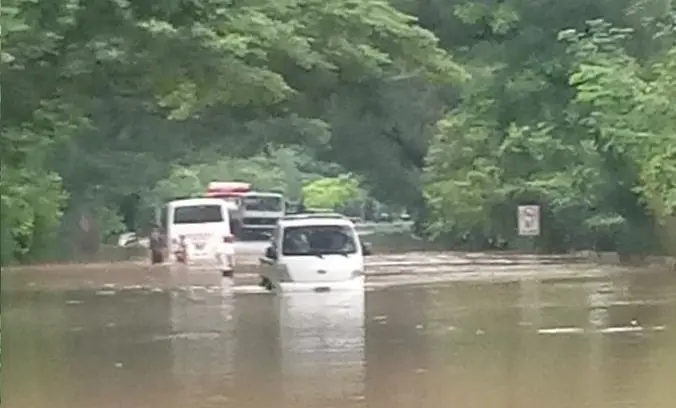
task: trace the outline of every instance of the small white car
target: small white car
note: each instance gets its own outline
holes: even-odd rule
[[[370,255],[370,248],[361,242],[353,221],[339,214],[296,214],[285,216],[279,220],[271,237],[271,243],[261,261],[261,285],[271,291],[279,292],[294,291],[314,291],[318,292],[349,289],[364,290],[364,255]]]

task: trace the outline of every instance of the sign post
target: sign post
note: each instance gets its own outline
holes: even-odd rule
[[[518,222],[518,235],[524,237],[530,237],[531,250],[535,250],[535,237],[539,237],[541,228],[540,223],[540,205],[520,205],[517,212]]]

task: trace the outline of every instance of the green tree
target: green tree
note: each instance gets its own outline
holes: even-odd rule
[[[3,218],[3,262],[19,254],[28,254],[35,245],[26,236],[46,236],[48,231],[38,230],[37,224],[53,229],[64,203],[62,187],[68,192],[67,209],[99,207],[94,213],[106,213],[109,232],[119,227],[114,215],[133,195],[151,195],[151,187],[171,173],[173,168],[217,161],[223,157],[256,155],[266,148],[298,143],[317,145],[328,139],[328,129],[317,103],[346,84],[354,85],[413,71],[418,75],[444,82],[462,77],[462,71],[438,45],[435,36],[415,24],[415,19],[392,8],[387,1],[343,0],[329,3],[312,0],[286,3],[199,1],[179,1],[162,3],[117,1],[48,3],[31,0],[9,0],[2,3],[2,55],[3,101],[2,108]],[[39,194],[54,205],[41,207],[21,185],[28,180],[41,180],[49,185],[42,186]],[[296,181],[293,194],[298,194],[301,185]]]
[[[636,166],[640,179],[636,189],[652,207],[658,217],[672,216],[676,208],[676,112],[671,103],[676,99],[676,46],[669,47],[644,66],[635,58],[628,55],[624,47],[634,30],[615,28],[601,20],[590,21],[590,27],[587,33],[579,33],[572,30],[561,33],[561,37],[570,43],[570,50],[575,56],[578,63],[570,79],[577,91],[575,102],[587,110],[600,139],[609,147],[614,147],[625,153]]]
[[[362,199],[364,194],[357,180],[350,176],[346,175],[335,177],[318,179],[304,186],[302,190],[305,206],[312,208],[317,208],[336,209],[347,204],[351,201]]]
[[[147,217],[155,202],[178,195],[200,194],[210,180],[244,180],[261,189],[282,188],[291,200],[326,178],[331,187],[348,171],[358,175],[359,186],[383,204],[410,209],[429,233],[456,245],[486,246],[517,245],[515,207],[525,202],[542,205],[544,231],[538,245],[549,250],[584,248],[639,250],[657,249],[655,227],[673,220],[675,196],[674,99],[676,61],[674,4],[669,0],[528,1],[510,0],[360,0],[275,2],[198,0],[157,3],[116,1],[48,3],[31,0],[9,0],[2,2],[2,132],[0,136],[0,169],[2,261],[34,258],[57,232],[58,223],[71,224],[83,214],[95,214],[100,239],[115,233],[137,213]],[[326,192],[310,189],[322,201],[336,203],[339,189]]]
[[[324,163],[313,160],[297,150],[286,148],[273,151],[268,155],[262,155],[246,158],[228,158],[202,164],[196,164],[188,166],[177,166],[171,171],[168,177],[159,181],[147,196],[157,203],[179,196],[192,196],[204,194],[209,183],[215,181],[239,181],[251,183],[253,188],[259,190],[278,190],[283,191],[287,198],[294,201],[300,198],[302,185],[327,176],[331,176],[342,170],[340,167],[336,168],[334,164]]]
[[[427,230],[454,242],[488,246],[501,242],[515,242],[516,205],[526,203],[540,204],[543,209],[543,237],[538,244],[548,249],[567,249],[583,246],[627,251],[654,248],[653,220],[638,192],[645,188],[646,172],[642,167],[662,156],[661,167],[671,163],[668,137],[630,138],[634,144],[643,139],[643,149],[653,150],[641,157],[629,152],[629,146],[608,135],[611,127],[620,127],[622,132],[633,126],[632,132],[646,132],[640,126],[656,120],[663,127],[673,110],[654,104],[636,115],[625,115],[643,95],[641,75],[660,77],[655,70],[646,70],[655,58],[663,65],[666,33],[658,40],[653,38],[657,25],[643,24],[649,16],[655,24],[668,13],[650,13],[639,2],[545,2],[478,2],[460,1],[447,5],[453,12],[445,15],[438,10],[444,6],[435,2],[436,13],[420,9],[422,25],[442,18],[457,22],[444,24],[444,29],[459,35],[455,37],[438,32],[442,43],[452,48],[472,74],[472,80],[460,89],[460,101],[439,123],[428,153],[425,174],[427,201],[431,211]],[[582,23],[600,16],[616,26],[633,26],[634,37],[626,37],[629,31],[606,27],[600,22]],[[666,101],[670,98],[652,91],[651,98]],[[670,173],[661,168],[655,174],[668,178]],[[621,46],[615,37],[625,35]],[[641,58],[627,56],[641,51]]]

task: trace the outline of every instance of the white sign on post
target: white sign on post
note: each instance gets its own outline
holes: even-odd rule
[[[518,207],[518,232],[520,236],[540,236],[540,207],[537,205],[523,205]]]

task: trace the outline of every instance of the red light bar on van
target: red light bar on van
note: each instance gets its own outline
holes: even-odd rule
[[[239,197],[246,193],[251,191],[251,186],[249,183],[237,182],[211,182],[208,186],[205,195],[207,197],[213,197],[217,198],[224,197]]]

